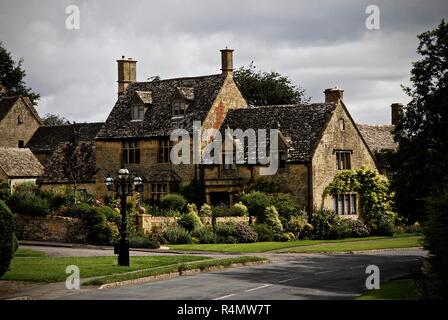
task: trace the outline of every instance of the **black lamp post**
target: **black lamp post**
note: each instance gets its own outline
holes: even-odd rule
[[[129,266],[129,241],[128,237],[129,233],[127,230],[126,207],[126,199],[129,194],[132,193],[132,184],[129,180],[130,175],[128,169],[120,169],[118,172],[118,181],[117,186],[121,187],[116,191],[120,193],[121,217],[120,236],[121,234],[120,240],[118,244],[115,248],[115,253],[118,253],[118,265],[123,266]],[[136,192],[141,192],[142,190],[143,182],[141,177],[137,174],[133,180],[133,184]],[[108,191],[111,191],[114,184],[114,180],[109,173],[105,180]]]

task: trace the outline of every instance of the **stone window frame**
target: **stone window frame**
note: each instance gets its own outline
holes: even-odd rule
[[[333,208],[336,214],[341,215],[357,215],[358,213],[358,194],[356,193],[344,193],[342,194],[333,194]]]
[[[339,170],[350,170],[352,166],[351,163],[351,156],[353,152],[352,150],[334,150],[333,153],[335,154],[336,162],[336,169]]]
[[[143,103],[135,103],[131,105],[131,120],[134,121],[143,121],[145,113],[145,107]]]
[[[170,156],[171,150],[173,146],[172,142],[171,142],[169,137],[167,137],[158,140],[157,156],[157,159],[158,163],[167,163],[171,162]]]
[[[139,140],[128,140],[126,141],[122,141],[122,163],[125,164],[139,164],[141,160],[141,157],[140,144]]]

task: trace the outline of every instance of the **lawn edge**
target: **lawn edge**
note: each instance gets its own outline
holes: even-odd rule
[[[129,285],[133,285],[140,284],[148,282],[166,280],[186,275],[198,273],[208,272],[220,270],[224,269],[242,267],[258,265],[265,264],[270,262],[270,260],[266,259],[264,260],[256,261],[241,263],[233,263],[229,265],[222,265],[214,266],[201,270],[200,268],[182,271],[182,273],[178,272],[173,272],[139,278],[127,280],[108,283],[99,286],[98,290],[110,289]]]

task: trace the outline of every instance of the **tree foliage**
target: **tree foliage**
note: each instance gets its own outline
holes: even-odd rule
[[[288,77],[274,71],[268,72],[262,72],[257,70],[252,61],[248,66],[241,67],[234,72],[234,78],[238,84],[243,95],[250,105],[258,105],[295,104],[293,103],[307,102],[309,98],[304,98],[305,90],[299,86],[294,85]]]
[[[54,114],[48,113],[42,119],[45,126],[56,126],[69,125],[70,123],[70,121],[64,117]]]
[[[15,237],[14,230],[14,220],[13,215],[10,210],[2,200],[0,200],[0,277],[7,272],[12,258],[17,248],[17,241]]]
[[[30,88],[25,85],[24,79],[26,75],[25,71],[22,67],[23,59],[21,59],[17,62],[14,61],[12,57],[10,52],[5,48],[0,41],[0,84],[6,88],[6,95],[9,96],[17,95],[28,96],[34,105],[39,100],[39,94],[35,92]]]
[[[448,30],[448,25],[444,20],[433,30],[417,35],[420,42],[416,52],[422,57],[414,63],[411,72],[411,87],[404,87],[405,92],[413,99],[404,108],[402,120],[395,130],[395,138],[399,144],[398,151],[392,160],[392,169],[396,172],[393,178],[393,187],[396,192],[396,204],[398,212],[408,218],[410,222],[421,220],[424,216],[426,198],[433,192],[438,190],[447,179],[448,165]]]

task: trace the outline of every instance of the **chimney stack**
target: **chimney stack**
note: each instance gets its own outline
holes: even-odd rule
[[[221,51],[221,55],[222,67],[221,66],[222,74],[224,75],[233,74],[233,49],[229,49],[226,47],[225,49],[219,50]]]
[[[391,121],[392,125],[398,125],[401,121],[403,109],[403,104],[399,103],[392,103],[391,106]]]
[[[341,100],[343,100],[343,96],[344,90],[336,86],[336,87],[326,89],[325,91],[324,89],[325,99],[325,103],[330,103],[332,102],[337,103]]]
[[[125,56],[121,56],[123,57],[119,60],[117,60],[118,68],[118,94],[119,96],[125,92],[129,84],[135,82],[136,80],[136,65],[137,61],[132,59],[132,58],[125,59]]]

